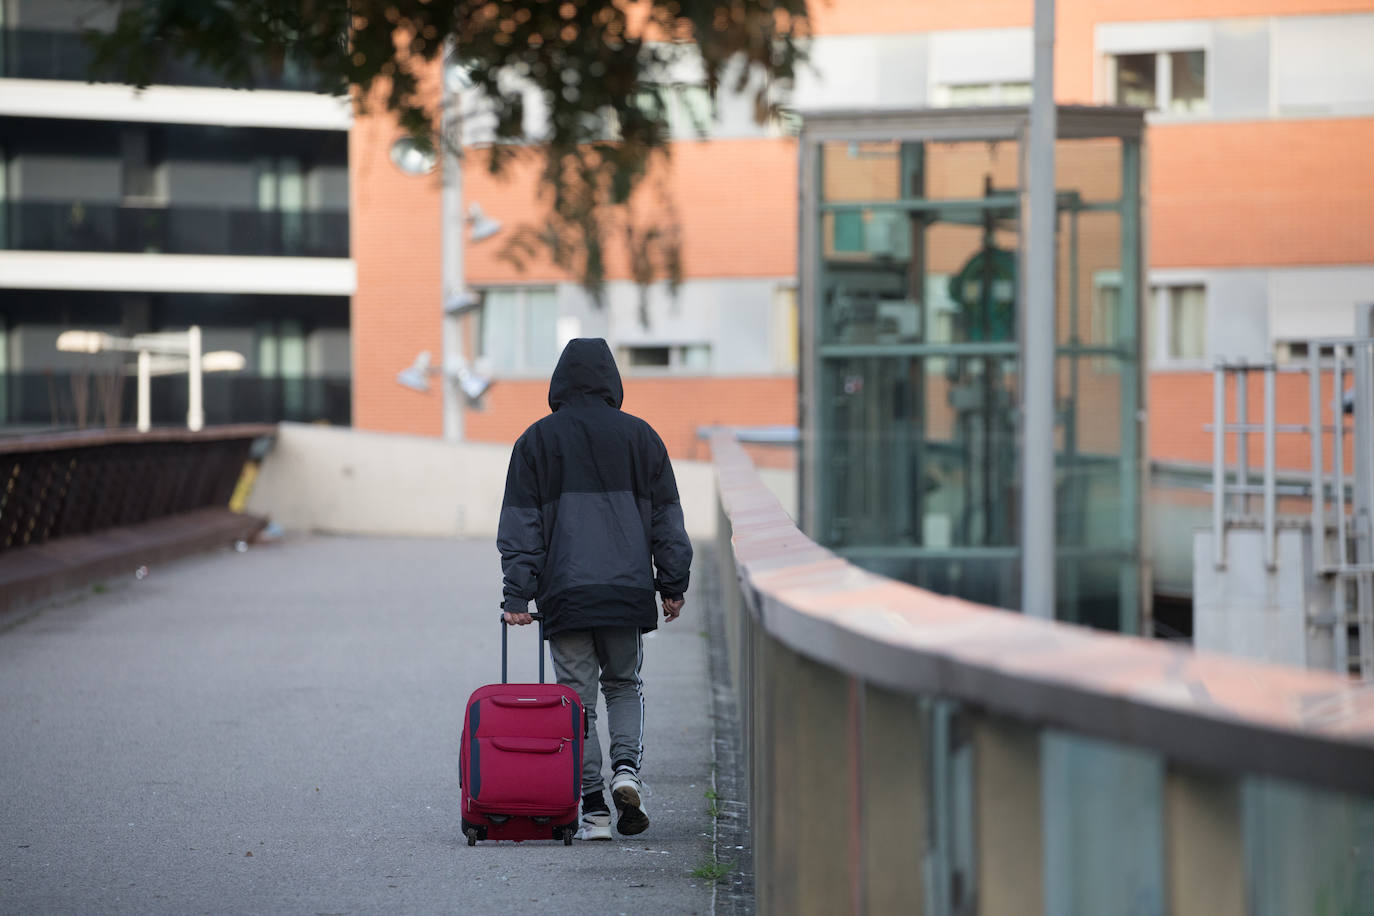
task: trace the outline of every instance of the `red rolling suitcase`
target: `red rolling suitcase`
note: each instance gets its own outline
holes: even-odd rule
[[[569,846],[578,827],[582,752],[585,715],[580,699],[571,688],[544,683],[543,617],[535,613],[539,628],[539,684],[508,684],[507,679],[507,626],[502,614],[502,683],[479,687],[468,700],[461,739],[460,778],[462,793],[462,828],[470,847],[480,840],[561,840]]]

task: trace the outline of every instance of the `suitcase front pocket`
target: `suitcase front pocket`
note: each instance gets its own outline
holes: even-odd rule
[[[472,739],[470,745],[470,798],[481,810],[492,813],[525,814],[560,813],[577,802],[580,761],[572,759],[576,742],[567,739],[509,736]]]

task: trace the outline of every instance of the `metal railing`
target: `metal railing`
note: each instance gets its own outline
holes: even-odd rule
[[[0,429],[117,428],[134,424],[136,409],[135,382],[118,365],[113,370],[82,372],[60,370],[0,373]],[[205,422],[210,425],[291,422],[325,422],[339,427],[351,424],[351,381],[347,378],[287,378],[240,374],[207,375],[202,382],[202,398]],[[171,376],[151,378],[151,421],[154,426],[185,426],[188,407],[188,393],[185,377]]]
[[[130,430],[93,431],[0,438],[0,553],[114,527],[130,525],[206,507],[227,507],[255,441],[275,434],[275,426],[245,425],[205,429],[195,433],[182,429],[140,433]]]
[[[1213,413],[1212,526],[1214,564],[1218,570],[1226,568],[1227,530],[1238,522],[1249,523],[1251,497],[1260,497],[1264,567],[1271,572],[1277,568],[1278,497],[1277,436],[1294,435],[1308,438],[1310,461],[1305,492],[1309,507],[1311,562],[1315,575],[1335,577],[1334,637],[1337,665],[1344,665],[1349,658],[1348,625],[1353,624],[1357,634],[1356,669],[1365,680],[1374,680],[1374,391],[1374,338],[1334,338],[1306,340],[1308,355],[1305,364],[1278,366],[1272,357],[1259,364],[1219,361],[1214,368]],[[1276,379],[1281,373],[1307,376],[1309,417],[1307,423],[1277,423]],[[1263,397],[1260,422],[1251,423],[1247,404],[1250,373],[1263,375]],[[1252,434],[1262,435],[1261,483],[1251,483],[1248,441]],[[1226,462],[1228,436],[1235,436],[1236,468],[1231,472]],[[1234,392],[1235,418],[1226,418],[1228,384]],[[1323,398],[1323,384],[1329,380],[1330,396]],[[1325,461],[1330,440],[1331,471]],[[1351,452],[1352,467],[1346,468],[1347,450]]]
[[[6,201],[0,228],[0,247],[15,250],[103,252],[156,252],[177,254],[324,257],[345,258],[349,256],[349,216],[346,210],[289,212],[242,209],[169,206],[138,206],[78,201],[32,201],[18,199]]]
[[[928,916],[1020,916],[1163,912],[1184,916],[1363,911],[1374,872],[1374,689],[1331,674],[1195,653],[1181,646],[1028,618],[927,592],[853,567],[800,532],[759,479],[741,446],[725,432],[711,438],[720,497],[719,542],[725,640],[740,721],[758,913],[922,912]],[[1300,834],[1304,855],[1295,858],[1293,842]]]

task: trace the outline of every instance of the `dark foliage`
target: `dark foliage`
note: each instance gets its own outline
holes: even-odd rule
[[[361,101],[378,98],[421,145],[431,150],[444,141],[439,115],[419,92],[421,78],[450,46],[473,89],[485,99],[496,129],[489,167],[498,174],[518,155],[542,156],[541,190],[551,207],[549,224],[514,232],[505,254],[518,263],[541,246],[599,297],[605,273],[604,243],[612,225],[621,225],[636,280],[679,279],[681,255],[671,206],[640,207],[653,215],[637,226],[624,206],[646,176],[655,157],[667,155],[671,95],[683,89],[670,78],[674,65],[687,58],[699,59],[703,85],[713,96],[728,74],[735,91],[753,91],[759,121],[775,116],[779,90],[786,90],[803,58],[802,44],[809,35],[806,0],[550,0],[519,3],[442,0],[112,0],[122,8],[113,32],[91,34],[100,71],[136,85],[147,85],[170,58],[183,58],[215,70],[231,85],[249,86],[290,66],[309,72],[320,92],[353,93]],[[533,87],[548,114],[546,132],[528,137],[524,128],[526,93]]]

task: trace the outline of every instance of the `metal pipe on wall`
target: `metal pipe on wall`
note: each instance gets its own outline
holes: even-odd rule
[[[1273,356],[1269,354],[1264,365],[1264,402],[1263,463],[1264,485],[1263,494],[1264,556],[1266,568],[1273,571],[1277,567],[1276,522],[1276,432],[1275,428],[1276,398],[1276,374]],[[1240,383],[1244,385],[1245,377],[1243,372],[1240,377]],[[1242,436],[1248,435],[1243,431]]]
[[[440,319],[442,348],[440,382],[443,418],[443,436],[446,441],[460,441],[464,438],[465,398],[457,378],[448,371],[451,361],[463,358],[463,315],[450,311],[448,304],[465,292],[464,275],[464,234],[461,118],[458,93],[453,89],[450,68],[456,66],[456,45],[452,44],[445,52],[442,76],[441,135],[439,139],[441,158],[441,205],[440,209],[441,271]]]
[[[1320,346],[1310,345],[1308,356],[1311,467],[1311,500],[1310,509],[1311,547],[1313,571],[1319,575],[1326,565],[1324,532],[1325,518],[1324,432],[1322,419]]]
[[[1226,495],[1225,440],[1226,427],[1225,420],[1225,402],[1226,370],[1225,363],[1219,360],[1214,370],[1213,413],[1213,505],[1212,509],[1213,557],[1215,569],[1224,569],[1226,564],[1225,553],[1225,499]]]
[[[1249,431],[1244,427],[1248,426],[1248,368],[1242,364],[1236,371],[1236,403],[1237,421],[1241,426],[1237,438],[1237,456],[1238,468],[1236,473],[1237,493],[1237,507],[1239,515],[1248,515],[1250,504],[1248,489],[1248,443]]]

